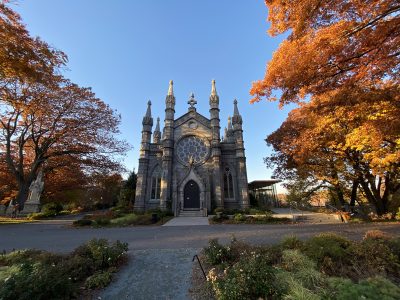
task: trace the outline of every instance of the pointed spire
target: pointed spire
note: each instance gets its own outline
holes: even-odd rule
[[[231,116],[228,116],[228,131],[233,130],[233,129],[231,121]]]
[[[235,99],[233,103],[234,103],[234,116],[239,115],[238,107],[237,106],[238,101]]]
[[[212,80],[211,95],[210,93],[209,101],[211,108],[218,109],[219,103],[219,97],[216,90],[215,80]]]
[[[151,101],[149,100],[147,104],[147,108],[145,116],[144,116],[142,124],[145,125],[151,125],[152,127],[153,123],[153,120],[151,114]]]
[[[160,131],[160,119],[161,118],[157,117],[157,121],[155,131],[161,132]]]
[[[170,96],[174,96],[173,87],[173,80],[171,80],[169,81],[169,85],[168,94],[166,95]]]
[[[211,97],[212,96],[217,96],[217,93],[215,84],[215,80],[212,80]]]
[[[242,122],[242,118],[239,112],[237,105],[238,101],[235,99],[233,103],[234,103],[234,112],[232,120],[232,122],[235,126],[235,124],[240,124],[241,126]]]
[[[155,130],[154,131],[153,139],[153,143],[157,144],[160,143],[161,138],[160,123],[160,119],[161,118],[157,117],[157,121]]]
[[[144,116],[148,117],[151,117],[151,101],[149,100],[147,104],[147,108],[146,115]]]

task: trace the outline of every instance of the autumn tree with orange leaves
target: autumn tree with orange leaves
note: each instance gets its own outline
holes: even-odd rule
[[[309,0],[290,2],[279,0],[266,0],[271,24],[269,32],[272,36],[289,32],[289,36],[280,46],[268,64],[264,79],[253,83],[251,93],[254,97],[251,102],[259,101],[263,98],[279,101],[280,106],[290,103],[298,103],[299,107],[291,112],[281,127],[267,138],[268,143],[274,147],[275,154],[267,159],[267,164],[277,166],[276,173],[316,178],[319,182],[327,182],[335,189],[341,202],[346,203],[343,190],[350,190],[350,204],[354,204],[357,197],[357,191],[361,192],[378,214],[385,214],[389,209],[394,195],[400,188],[400,124],[398,118],[400,111],[399,87],[400,37],[400,3],[396,1],[344,1],[340,0],[324,1]]]
[[[106,104],[95,96],[90,88],[82,88],[60,75],[60,69],[67,60],[65,54],[50,47],[38,38],[32,38],[21,23],[20,17],[7,6],[0,3],[0,164],[6,165],[18,190],[17,200],[22,208],[28,194],[30,184],[36,177],[40,169],[48,172],[68,166],[72,161],[80,166],[82,172],[88,173],[98,170],[116,171],[122,168],[117,158],[127,150],[127,144],[116,139],[120,117]]]

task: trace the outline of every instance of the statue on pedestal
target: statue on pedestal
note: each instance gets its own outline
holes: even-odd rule
[[[24,207],[22,213],[28,213],[39,212],[40,210],[40,198],[44,187],[43,174],[42,170],[40,170],[36,179],[30,185],[28,198],[24,205]]]

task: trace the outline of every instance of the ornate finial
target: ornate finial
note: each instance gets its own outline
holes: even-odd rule
[[[211,94],[212,96],[216,96],[217,94],[215,83],[215,80],[212,80],[212,85]]]
[[[149,100],[147,104],[147,108],[146,113],[143,119],[142,124],[144,125],[148,125],[152,126],[153,124],[153,120],[151,114],[151,101]]]
[[[151,117],[151,101],[149,100],[147,104],[146,118],[147,117]]]
[[[234,113],[232,119],[232,121],[233,125],[237,124],[241,125],[242,123],[242,118],[240,114],[239,113],[237,105],[238,101],[235,99],[233,103],[234,103]]]
[[[160,127],[160,119],[158,116],[157,120],[156,129],[155,127],[153,138],[153,143],[158,144],[160,143],[161,136]]]
[[[238,101],[235,99],[233,103],[234,103],[234,116],[238,116],[239,114],[238,108],[237,105]]]
[[[169,85],[168,94],[166,95],[172,96],[174,95],[173,90],[173,80],[171,80],[169,81]]]
[[[195,106],[197,103],[197,102],[194,97],[194,93],[192,92],[190,96],[190,98],[188,102],[187,102],[190,106],[189,110],[190,109],[191,110],[195,110],[194,104]]]

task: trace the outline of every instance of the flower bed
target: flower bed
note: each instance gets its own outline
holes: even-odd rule
[[[271,246],[252,246],[233,239],[229,245],[222,245],[216,240],[211,240],[208,247],[203,250],[203,255],[209,268],[204,289],[206,291],[212,290],[216,299],[400,299],[400,238],[393,238],[380,231],[369,231],[362,241],[352,241],[332,233],[319,234],[305,241],[300,240],[293,236],[284,238],[279,244]]]
[[[25,299],[29,300],[34,299],[66,299],[75,298],[89,289],[103,288],[110,283],[112,276],[127,260],[126,252],[128,249],[126,243],[117,242],[110,244],[107,240],[101,239],[94,239],[79,247],[69,255],[61,255],[39,250],[31,250],[15,251],[8,254],[0,255],[0,299]]]

